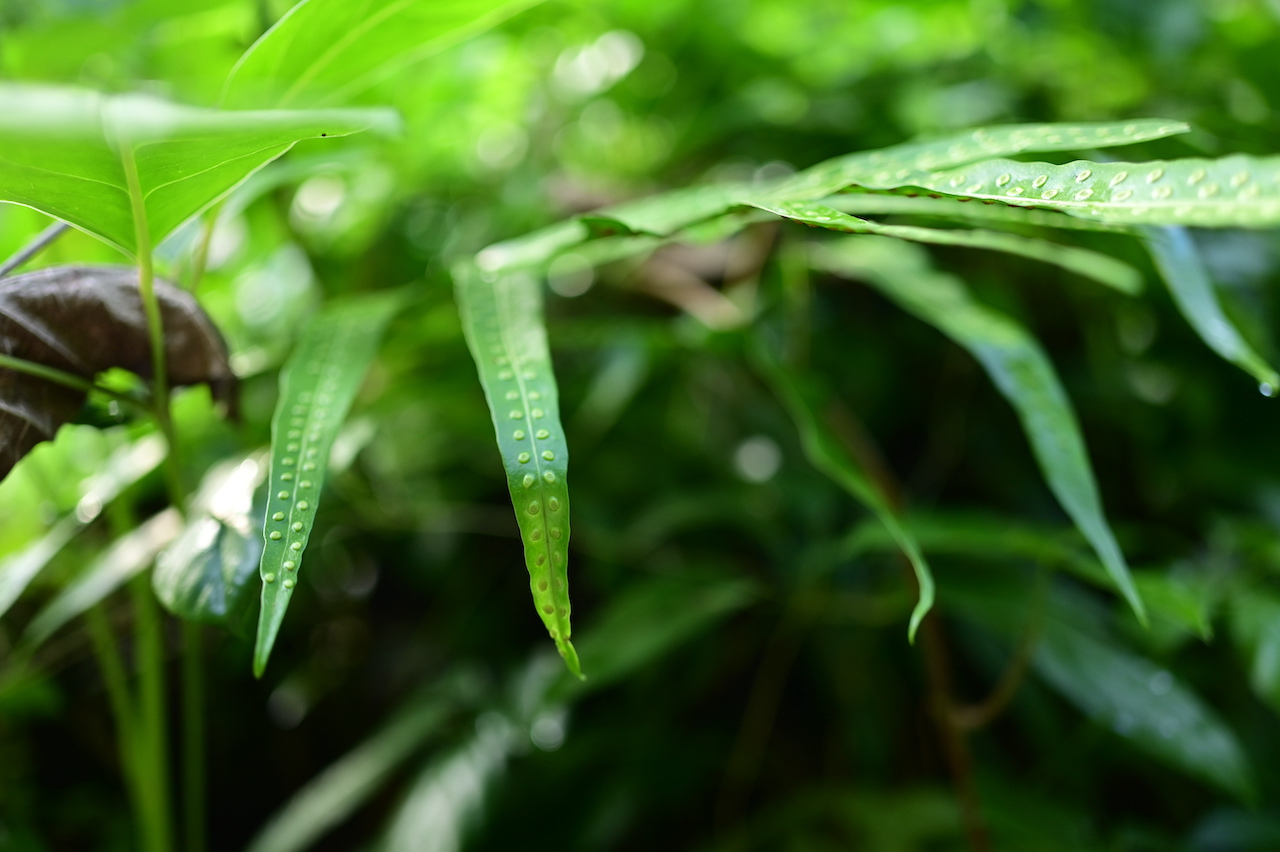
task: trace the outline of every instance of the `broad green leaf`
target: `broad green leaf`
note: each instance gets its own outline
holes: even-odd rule
[[[66,543],[97,517],[104,506],[112,501],[125,489],[156,468],[165,457],[167,449],[163,439],[153,433],[121,448],[107,459],[100,472],[88,480],[75,512],[63,517],[41,538],[22,551],[0,563],[0,616],[7,611],[30,583]]]
[[[329,461],[329,452],[377,349],[384,329],[402,303],[397,293],[333,303],[309,322],[280,375],[280,394],[272,421],[272,444],[267,505],[262,532],[265,541],[260,566],[262,602],[254,654],[255,676],[263,673],[300,573],[303,552],[311,535]]]
[[[873,513],[893,538],[898,547],[911,563],[919,586],[919,598],[910,618],[909,635],[913,641],[919,625],[933,604],[935,593],[933,577],[928,564],[911,529],[904,523],[881,488],[834,436],[823,420],[825,405],[818,387],[791,372],[766,351],[764,345],[756,345],[753,352],[757,363],[795,422],[806,457],[815,468],[834,481]]]
[[[265,453],[222,462],[209,471],[191,503],[186,527],[173,543],[159,555],[152,577],[152,585],[157,597],[170,612],[189,620],[224,625],[237,634],[249,626],[246,622],[252,615],[251,581],[260,562],[263,546],[256,525],[254,494],[267,476]]]
[[[804,224],[849,233],[877,234],[916,242],[994,250],[1042,261],[1062,268],[1128,294],[1135,294],[1141,290],[1142,280],[1137,270],[1123,262],[1094,251],[996,231],[974,230],[944,230],[906,225],[888,225],[861,219],[822,204],[809,202],[753,202],[752,206]]]
[[[1163,228],[1145,227],[1141,231],[1142,238],[1182,315],[1211,349],[1255,378],[1267,396],[1280,392],[1280,375],[1246,341],[1222,309],[1207,269],[1188,233],[1182,228],[1171,227]],[[1277,158],[1277,170],[1280,177],[1280,158]]]
[[[1062,165],[994,159],[951,169],[876,176],[860,185],[873,189],[916,187],[945,195],[995,201],[1018,206],[1042,207],[1101,222],[1129,225],[1141,224],[1216,227],[1269,227],[1280,223],[1280,156],[1259,157],[1235,155],[1219,159],[1193,158],[1135,163],[1076,161]]]
[[[427,700],[420,700],[302,787],[270,821],[248,847],[247,852],[301,852],[333,828],[344,821],[380,789],[397,767],[414,754],[441,726],[453,709],[451,702],[436,695]]]
[[[770,189],[768,196],[776,200],[803,200],[820,198],[850,186],[886,188],[907,185],[894,182],[907,180],[917,173],[935,171],[995,157],[1004,157],[1019,153],[1081,150],[1135,144],[1189,131],[1186,123],[1161,119],[1137,119],[1129,122],[1036,124],[993,126],[966,131],[934,140],[910,142],[880,150],[853,153],[824,162],[799,173]]]
[[[864,277],[906,310],[942,331],[974,356],[1016,410],[1050,489],[1091,545],[1139,619],[1145,622],[1146,614],[1123,555],[1106,520],[1082,436],[1070,404],[1049,361],[1037,342],[1021,325],[973,300],[961,280],[933,269],[922,251],[898,241],[867,237],[814,248],[815,266],[839,275]]]
[[[569,528],[569,504],[567,484],[567,444],[559,413],[558,396],[542,313],[541,283],[528,272],[501,273],[483,272],[472,261],[455,264],[453,274],[464,331],[488,402],[521,535],[536,609],[572,673],[582,676],[578,655],[570,641],[571,629],[567,571]]]
[[[181,514],[171,507],[156,515],[115,542],[89,565],[75,580],[34,617],[23,635],[23,642],[33,646],[41,644],[66,623],[101,601],[134,576],[149,567],[159,552],[178,535],[182,527]]]
[[[259,107],[292,108],[334,105],[350,99],[401,68],[439,52],[497,24],[541,0],[302,0],[250,47],[230,73],[223,92],[222,106],[236,108]]]
[[[396,125],[395,114],[387,110],[226,111],[192,108],[141,95],[108,96],[87,90],[10,84],[0,86],[0,200],[27,206],[62,219],[131,254],[137,253],[134,202],[144,211],[153,245],[303,138],[344,136],[370,128],[389,129]],[[136,169],[137,191],[131,191],[131,172]]]

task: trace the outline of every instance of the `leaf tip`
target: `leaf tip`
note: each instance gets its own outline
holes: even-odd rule
[[[580,660],[575,649],[570,641],[566,639],[557,641],[557,647],[569,670],[577,680],[584,681],[587,679],[581,668]]]

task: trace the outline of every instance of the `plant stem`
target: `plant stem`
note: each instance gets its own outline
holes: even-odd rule
[[[183,751],[185,852],[205,852],[205,800],[204,687],[201,651],[201,626],[195,622],[183,621],[183,658],[182,675],[183,697]]]
[[[0,265],[0,277],[6,276],[21,266],[36,255],[65,232],[69,228],[68,224],[59,221],[50,225],[34,238],[25,246]]]
[[[150,810],[144,790],[144,783],[139,771],[140,765],[133,701],[115,635],[100,604],[87,609],[84,616],[104,680],[116,725],[121,764],[132,809],[144,836],[150,839],[154,833]],[[154,848],[154,844],[148,841],[147,848]]]
[[[139,266],[139,291],[147,321],[153,367],[153,412],[169,446],[165,464],[165,472],[171,496],[176,499],[175,506],[182,511],[186,492],[182,481],[177,440],[170,413],[165,340],[161,310],[154,289],[154,269],[149,226],[133,149],[127,139],[119,139],[120,155],[128,186],[135,231],[136,253]]]
[[[173,849],[169,769],[169,754],[165,707],[166,682],[162,619],[145,573],[129,581],[135,614],[135,658],[139,679],[139,719],[141,726],[138,749],[143,758],[142,772],[146,794],[153,812],[153,848],[167,852]]]
[[[38,363],[0,353],[0,368],[7,369],[33,376],[85,393],[98,392],[131,405],[142,405],[142,401],[135,397],[94,383],[74,374]]]

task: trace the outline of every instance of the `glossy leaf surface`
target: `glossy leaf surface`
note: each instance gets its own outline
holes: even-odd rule
[[[558,394],[543,320],[541,282],[528,273],[484,273],[472,262],[462,262],[453,267],[455,290],[469,349],[476,364],[489,407],[520,531],[536,610],[572,673],[581,677],[581,667],[572,643],[567,568],[570,531],[567,479],[567,443],[559,413]]]
[[[185,619],[224,625],[238,633],[247,632],[252,606],[252,580],[262,557],[262,540],[257,527],[258,515],[254,513],[254,495],[267,474],[265,457],[252,456],[222,463],[209,471],[192,501],[186,526],[177,538],[158,558],[151,580],[156,596],[169,611]]]
[[[152,366],[147,322],[138,290],[138,272],[124,267],[53,267],[0,281],[0,350],[9,356],[54,369],[89,382],[98,374],[116,366],[150,378]],[[155,287],[165,334],[169,383],[174,386],[208,383],[217,399],[234,408],[235,382],[222,337],[193,296],[172,285],[157,280]],[[0,368],[0,477],[7,475],[15,463],[38,442],[52,438],[60,425],[74,417],[85,403],[85,391],[15,370]]]
[[[497,24],[541,0],[331,0],[301,0],[249,49],[230,73],[223,93],[222,106],[234,108],[297,108],[341,104],[401,68],[439,52]]]
[[[1097,252],[1018,235],[986,230],[947,230],[907,225],[889,225],[858,218],[822,204],[807,202],[788,202],[768,203],[758,202],[751,205],[796,222],[847,233],[876,234],[915,242],[992,250],[1013,254],[1052,264],[1128,294],[1139,292],[1142,284],[1140,274],[1128,264]]]
[[[1188,158],[1174,161],[1126,162],[1105,163],[1077,161],[1061,165],[995,159],[948,170],[881,176],[863,184],[869,188],[891,189],[911,186],[946,195],[997,201],[1012,205],[1049,208],[1107,223],[1174,225],[1209,227],[1269,227],[1280,223],[1280,158],[1236,155],[1219,159]]]
[[[1280,392],[1280,374],[1251,347],[1224,312],[1217,296],[1216,289],[1203,260],[1189,234],[1183,229],[1174,227],[1162,228],[1147,227],[1141,230],[1142,238],[1182,315],[1207,345],[1223,358],[1249,373],[1270,393]]]
[[[280,393],[272,423],[272,443],[267,506],[262,531],[264,546],[261,559],[262,603],[254,655],[255,675],[262,675],[301,571],[303,553],[313,528],[333,443],[376,352],[383,332],[401,303],[399,295],[392,294],[334,303],[309,322],[280,375]]]
[[[1076,417],[1049,360],[1035,340],[1021,325],[971,299],[963,283],[953,276],[933,270],[923,252],[900,242],[870,238],[854,238],[831,247],[815,247],[816,266],[837,274],[864,277],[904,309],[936,327],[970,352],[980,363],[1017,412],[1050,489],[1094,549],[1119,590],[1142,621],[1146,612],[1133,584],[1128,567],[1103,512],[1100,496]]]
[[[137,251],[133,201],[142,202],[153,245],[303,138],[344,136],[370,128],[390,129],[396,126],[395,114],[385,110],[277,111],[228,112],[187,107],[142,95],[107,96],[85,90],[9,84],[0,87],[0,200],[25,205],[75,225],[132,255]],[[127,168],[136,166],[140,199],[132,196]]]

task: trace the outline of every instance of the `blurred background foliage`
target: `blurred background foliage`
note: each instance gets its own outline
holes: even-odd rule
[[[267,443],[276,372],[302,320],[329,296],[408,285],[418,300],[394,328],[338,448],[312,561],[265,679],[251,679],[248,639],[210,628],[210,848],[313,849],[944,850],[968,848],[921,652],[905,640],[912,599],[896,555],[854,502],[805,462],[792,423],[744,358],[742,324],[772,292],[806,275],[794,259],[806,229],[763,227],[710,247],[677,248],[596,274],[570,262],[551,269],[549,325],[573,460],[573,591],[587,685],[565,683],[534,613],[492,431],[445,273],[449,259],[600,205],[700,181],[775,177],[835,155],[972,124],[1159,116],[1191,122],[1194,132],[1119,157],[1273,154],[1280,136],[1277,0],[611,0],[544,3],[382,82],[361,101],[396,106],[406,121],[402,136],[304,144],[253,177],[222,210],[198,295],[228,337],[244,383],[243,424],[221,424],[200,390],[178,399],[188,479]],[[1275,450],[1276,404],[1204,348],[1156,286],[1130,299],[1031,260],[938,248],[933,259],[1038,334],[1076,404],[1108,509],[1154,618],[1144,631],[1116,598],[1078,580],[1097,568],[1041,481],[1015,416],[966,353],[865,287],[814,279],[802,317],[812,366],[841,397],[850,433],[893,473],[939,580],[938,630],[955,699],[972,710],[997,690],[968,737],[976,795],[997,849],[1225,852],[1280,849],[1280,457]],[[0,552],[12,558],[69,515],[86,527],[0,622],[0,849],[131,849],[104,689],[82,627],[64,630],[26,665],[12,651],[31,615],[128,521],[163,504],[159,474],[144,472],[100,518],[93,483],[105,460],[146,431],[104,403],[35,454],[0,486]],[[147,92],[211,106],[235,58],[290,6],[280,0],[0,0],[0,77]],[[1274,232],[1197,234],[1235,320],[1274,362],[1280,251]],[[335,826],[257,835],[298,789],[356,748],[378,782],[333,810]],[[120,262],[112,249],[75,232],[45,251],[38,263]],[[0,206],[0,257],[21,248],[48,220],[26,208]],[[159,249],[163,267],[181,280],[200,229],[188,226]],[[1151,270],[1128,242],[1090,234],[1095,245]],[[127,625],[130,602],[120,595],[107,614]],[[328,777],[355,784],[351,761]]]

